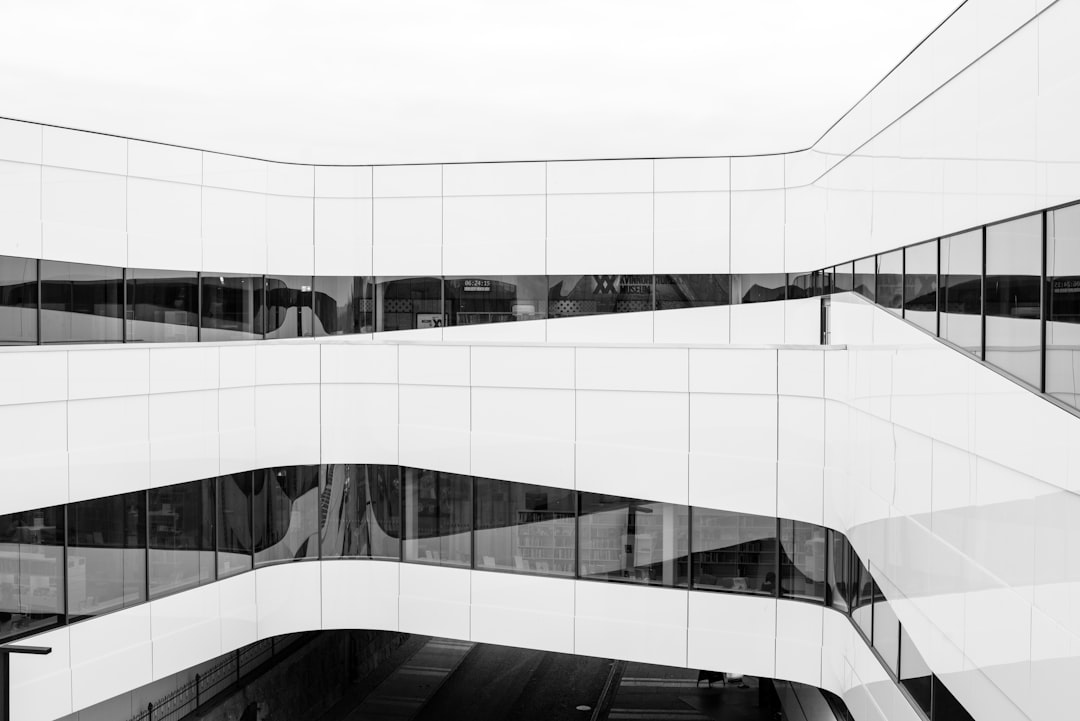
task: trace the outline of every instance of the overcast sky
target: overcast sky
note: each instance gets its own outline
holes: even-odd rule
[[[0,0],[0,115],[247,155],[300,162],[375,163],[740,154],[784,151],[809,146],[959,4],[961,0],[399,0],[186,0],[182,2],[133,0]]]

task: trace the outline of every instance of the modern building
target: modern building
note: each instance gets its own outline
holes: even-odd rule
[[[1070,719],[1080,706],[1080,207],[1080,43],[1080,0],[968,0],[809,149],[763,156],[357,167],[284,164],[17,121],[0,121],[0,588],[0,641],[51,648],[50,655],[7,655],[12,719],[125,718],[139,689],[177,686],[192,667],[257,640],[308,629],[382,629],[754,675],[808,684],[840,696],[856,721]]]

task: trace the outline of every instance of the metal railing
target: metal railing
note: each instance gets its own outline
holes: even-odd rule
[[[193,680],[154,702],[150,702],[145,709],[130,717],[129,721],[178,721],[197,710],[203,702],[213,698],[234,684],[238,685],[242,680],[269,662],[274,656],[291,649],[309,634],[293,634],[281,637],[262,640],[228,654],[212,667],[201,673],[197,673]]]

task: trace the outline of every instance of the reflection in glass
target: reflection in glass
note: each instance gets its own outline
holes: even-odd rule
[[[255,321],[262,311],[263,281],[262,276],[250,276],[230,274],[202,274],[201,320],[203,341],[249,340],[263,338],[263,328]]]
[[[940,280],[939,309],[940,336],[961,348],[976,355],[981,355],[982,269],[982,230],[977,230],[940,239]]]
[[[931,710],[931,694],[932,676],[931,671],[906,631],[902,626],[900,632],[900,667],[898,677],[901,683],[908,691],[925,713],[929,714]]]
[[[904,251],[905,256],[904,295],[904,317],[919,326],[935,334],[937,333],[937,275],[938,247],[936,240],[908,247]]]
[[[321,533],[322,557],[370,558],[396,560],[400,559],[400,542],[401,520],[400,495],[401,490],[399,466],[394,465],[362,464],[328,464],[320,467],[320,507],[325,509]]]
[[[825,599],[826,579],[826,533],[823,527],[793,520],[781,519],[780,524],[781,533],[780,578],[780,596],[785,597],[812,600],[823,603]]]
[[[513,570],[551,575],[574,576],[574,546],[575,508],[573,491],[483,478],[476,478],[476,527],[474,539],[476,558],[475,568]]]
[[[265,302],[260,310],[264,313],[263,323],[256,319],[256,328],[263,326],[266,339],[308,337],[313,335],[312,289],[313,283],[313,276],[277,276],[265,276]]]
[[[833,278],[834,292],[840,293],[845,292],[851,292],[855,288],[854,263],[846,263],[835,267],[833,274]]]
[[[375,289],[375,331],[388,331],[445,327],[447,318],[443,302],[443,283],[441,277],[377,277]]]
[[[419,561],[444,565],[471,566],[472,480],[470,476],[427,470],[409,468],[404,470],[406,476],[405,499],[405,537],[404,560]]]
[[[315,276],[314,281],[313,303],[314,309],[314,331],[316,336],[367,333],[372,332],[374,319],[374,286],[372,278],[361,276]]]
[[[580,564],[580,577],[670,586],[686,584],[687,566],[687,508],[672,504],[648,502],[630,498],[583,492],[580,496],[580,515],[578,521]]]
[[[26,634],[32,631],[45,629],[61,623],[64,612],[64,543],[63,532],[64,506],[46,508],[0,516],[0,639]],[[69,569],[69,577],[74,583],[85,582],[85,567]]]
[[[853,589],[851,579],[852,575],[853,553],[849,542],[846,537],[832,530],[828,531],[828,538],[830,546],[828,571],[827,575],[828,591],[827,603],[832,607],[844,612],[849,611]]]
[[[985,360],[1036,387],[1041,386],[1041,310],[1042,218],[1040,214],[986,227],[985,327]]]
[[[795,274],[789,274],[787,282],[788,299],[800,299],[813,297],[821,294],[821,286],[822,278],[820,270],[811,273]]]
[[[122,342],[122,318],[123,276],[121,268],[55,261],[41,260],[41,339],[43,343],[96,342]]]
[[[655,289],[657,310],[728,305],[730,301],[730,277],[726,274],[695,274],[691,275],[657,275]]]
[[[126,300],[127,338],[128,342],[193,342],[198,340],[198,279],[196,273],[137,269],[128,269],[127,274],[127,296]]]
[[[744,274],[731,276],[731,290],[732,304],[743,304],[783,300],[787,299],[787,276],[781,273],[776,274]]]
[[[853,268],[853,291],[865,297],[871,301],[875,301],[876,277],[875,279],[876,267],[875,257],[870,257],[861,259],[854,261]]]
[[[903,303],[903,254],[902,249],[882,254],[877,256],[875,295],[878,304],[887,309],[899,312]]]
[[[1047,213],[1046,306],[1046,369],[1045,392],[1074,407],[1080,407],[1080,204]]]
[[[932,709],[931,718],[936,721],[944,719],[951,721],[974,721],[972,717],[936,675],[932,676]]]
[[[449,325],[469,325],[543,319],[547,314],[547,285],[545,276],[530,275],[516,276],[485,275],[481,276],[448,276],[444,284]]]
[[[277,562],[318,557],[319,474],[317,466],[300,465],[269,468],[254,472],[253,513],[254,560],[256,567]]]
[[[252,569],[252,472],[245,472],[218,477],[217,511],[218,577],[222,578]]]
[[[899,658],[900,628],[898,619],[890,604],[885,598],[880,589],[876,589],[873,613],[873,646],[892,673],[897,675]]]
[[[855,584],[855,590],[852,602],[852,610],[851,615],[852,619],[868,641],[872,639],[873,602],[875,590],[875,584],[868,570],[856,556],[854,570]]]
[[[694,588],[721,589],[753,594],[774,596],[778,593],[777,572],[778,547],[776,518],[694,507],[692,520],[693,584]]]
[[[32,344],[37,342],[38,326],[38,311],[37,261],[33,259],[0,256],[0,343],[9,344]]]
[[[213,528],[214,510],[214,478],[150,489],[148,493],[149,581],[151,598],[197,586],[215,580],[215,570]]]
[[[628,312],[651,311],[653,307],[653,275],[553,275],[547,277],[549,285],[548,297],[549,301],[548,310],[550,318],[568,317]]]
[[[68,609],[72,620],[98,615],[144,602],[146,587],[146,494],[142,491],[68,504]]]

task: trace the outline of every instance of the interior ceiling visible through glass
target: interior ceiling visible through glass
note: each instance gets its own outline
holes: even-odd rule
[[[271,159],[323,163],[382,163],[746,154],[808,147],[953,10],[961,0],[772,0],[756,2],[605,0],[528,2],[407,0],[240,3],[216,0],[152,3],[122,0],[81,3],[58,0],[10,0],[0,6],[0,115]]]

